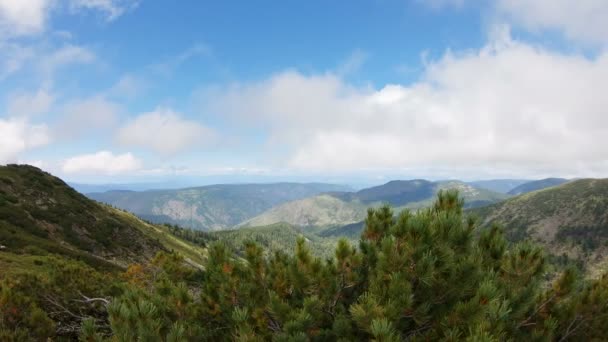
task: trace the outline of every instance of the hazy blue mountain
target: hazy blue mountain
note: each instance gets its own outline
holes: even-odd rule
[[[513,195],[518,195],[555,186],[568,182],[569,180],[561,178],[548,178],[546,179],[532,181],[524,183],[509,191],[508,194]]]
[[[86,195],[91,198],[132,212],[143,218],[154,222],[171,223],[202,230],[216,230],[228,228],[255,216],[273,207],[289,201],[310,197],[324,192],[349,190],[349,187],[338,185],[319,183],[275,183],[273,184],[223,184],[173,190],[155,190],[138,192],[134,191],[112,191],[101,193],[90,193]]]
[[[506,194],[510,191],[519,186],[525,183],[530,182],[530,180],[520,179],[495,179],[491,180],[484,180],[467,182],[467,183],[476,187],[482,188],[493,191]]]

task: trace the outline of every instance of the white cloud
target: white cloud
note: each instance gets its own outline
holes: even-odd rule
[[[180,114],[168,108],[159,107],[155,111],[142,114],[133,119],[120,129],[117,135],[117,139],[121,144],[146,148],[150,149],[163,155],[168,156],[187,149],[191,149],[208,143],[214,138],[214,134],[212,130],[194,121],[183,119]]]
[[[68,44],[51,52],[39,61],[39,66],[42,73],[48,76],[52,76],[54,72],[65,66],[76,64],[88,64],[93,62],[96,58],[95,54],[87,48],[80,46]]]
[[[127,153],[115,155],[111,152],[107,151],[100,151],[93,154],[86,154],[72,157],[64,161],[62,165],[62,171],[68,174],[83,173],[85,174],[90,173],[97,174],[112,175],[131,172],[139,170],[142,166],[142,162],[130,153]]]
[[[10,96],[7,111],[9,116],[18,116],[23,117],[32,116],[45,113],[50,109],[54,101],[54,96],[44,89],[40,89],[35,93],[17,93]]]
[[[65,5],[73,12],[82,12],[83,10],[96,11],[104,14],[106,20],[112,21],[129,11],[134,9],[139,5],[140,0],[28,0],[0,0],[0,39],[21,36],[29,36],[43,33],[46,29],[46,23],[51,11],[61,9],[66,7],[55,5]]]
[[[24,119],[4,119],[0,118],[0,163],[4,163],[15,162],[20,154],[28,150],[48,144],[50,140],[48,129],[45,125],[31,125]]]
[[[552,30],[560,31],[570,40],[593,44],[608,44],[608,1],[604,0],[508,0],[498,0],[495,5],[499,13],[504,14],[515,23],[533,31]]]
[[[591,59],[580,55],[566,55],[512,40],[505,32],[480,50],[461,54],[446,53],[442,58],[427,65],[422,80],[412,85],[387,85],[380,89],[355,88],[333,74],[307,76],[293,71],[278,74],[260,83],[233,86],[209,98],[216,113],[236,116],[270,135],[269,143],[287,149],[288,153],[274,157],[293,167],[306,170],[348,171],[373,168],[408,169],[472,169],[491,168],[527,172],[549,170],[563,173],[608,172],[608,151],[602,143],[608,135],[608,98],[603,94],[608,87],[608,53]]]
[[[63,114],[56,132],[59,136],[66,137],[74,137],[79,136],[93,132],[103,132],[104,129],[110,128],[116,124],[122,109],[120,106],[102,97],[97,96],[93,97],[74,101],[68,103],[63,107],[62,114]]]
[[[5,36],[14,36],[29,35],[39,33],[44,30],[47,13],[50,4],[50,0],[0,0],[0,37]]]
[[[29,77],[36,76],[43,78],[46,82],[51,81],[55,73],[63,68],[73,65],[80,64],[89,64],[95,62],[97,58],[93,51],[86,47],[70,44],[57,47],[43,43],[28,43],[8,41],[3,42],[0,38],[0,81],[12,76],[20,76],[25,75]]]
[[[116,97],[125,98],[132,98],[138,95],[144,91],[147,87],[146,82],[142,79],[138,77],[131,75],[123,75],[109,91],[109,95]]]
[[[34,57],[35,54],[32,48],[24,46],[18,44],[8,43],[0,41],[0,81],[17,72],[30,60]]]
[[[139,3],[139,0],[71,0],[70,5],[71,9],[76,11],[85,9],[90,10],[94,10],[99,11],[105,14],[107,20],[111,21],[116,19],[128,11],[133,9],[137,7]]]

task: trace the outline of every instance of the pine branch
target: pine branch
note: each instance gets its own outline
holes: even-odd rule
[[[555,299],[556,295],[557,294],[553,294],[553,295],[540,305],[538,306],[534,312],[518,325],[518,329],[519,328],[530,325],[529,322],[534,316],[548,304]]]

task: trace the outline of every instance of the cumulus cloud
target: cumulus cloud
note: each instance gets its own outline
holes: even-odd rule
[[[533,0],[498,0],[496,4],[498,12],[506,15],[515,23],[533,31],[552,30],[560,31],[570,40],[593,44],[608,44],[608,1],[602,0]]]
[[[210,129],[202,125],[195,121],[186,120],[178,113],[168,108],[159,107],[154,111],[142,114],[131,120],[118,131],[117,138],[118,142],[124,145],[141,147],[149,149],[165,156],[173,155],[178,152],[208,143],[214,138],[214,132]]]
[[[119,116],[123,109],[117,104],[99,96],[71,101],[64,106],[62,110],[62,116],[57,128],[57,134],[63,137],[75,137],[95,131],[100,132],[113,126],[117,123]]]
[[[4,163],[15,162],[20,154],[30,149],[42,146],[48,144],[50,140],[48,129],[45,125],[34,125],[30,124],[24,119],[17,119],[13,118],[5,119],[0,118],[0,163]]]
[[[548,169],[563,173],[608,172],[608,151],[602,142],[608,134],[608,98],[603,94],[608,85],[608,53],[591,58],[576,54],[568,55],[513,40],[504,32],[481,49],[461,54],[446,53],[443,57],[428,64],[420,81],[410,85],[392,84],[378,89],[353,87],[334,74],[306,75],[293,71],[286,71],[259,83],[231,86],[210,98],[216,113],[235,116],[269,133],[269,143],[288,148],[290,153],[278,157],[293,168],[340,171],[370,168],[413,169],[499,168],[524,171]]]
[[[47,13],[50,4],[50,0],[0,0],[0,36],[17,36],[34,34],[42,32],[44,30]]]
[[[96,153],[80,155],[69,158],[62,163],[62,172],[69,174],[81,173],[84,174],[96,174],[113,175],[123,173],[132,172],[138,170],[142,167],[142,162],[130,153],[118,154],[116,155],[109,151],[100,151]]]
[[[56,49],[46,55],[38,64],[41,72],[47,76],[52,76],[54,72],[68,65],[81,64],[88,64],[94,62],[97,56],[92,51],[85,47],[81,46],[69,44]]]
[[[522,28],[531,32],[538,33],[546,31],[558,32],[571,41],[591,45],[607,46],[608,42],[608,1],[601,0],[499,0],[486,2],[471,0],[419,0],[421,4],[437,9],[455,7],[461,7],[468,3],[477,5],[488,4],[489,9],[486,13],[491,13],[490,21],[505,23]]]
[[[41,89],[34,93],[16,93],[9,97],[7,112],[8,112],[9,116],[32,116],[44,113],[48,111],[54,102],[54,96],[44,89]]]
[[[84,10],[95,11],[103,14],[108,21],[114,20],[129,11],[137,7],[139,0],[71,0],[67,1],[41,0],[0,0],[0,38],[33,35],[44,32],[46,28],[46,23],[52,8],[66,8],[61,6],[54,6],[57,4],[66,4],[74,12],[80,12]]]

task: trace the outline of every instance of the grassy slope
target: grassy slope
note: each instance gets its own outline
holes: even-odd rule
[[[58,254],[74,259],[81,260],[97,268],[115,269],[124,267],[130,263],[145,261],[161,250],[174,250],[185,255],[195,263],[200,264],[204,257],[204,249],[178,240],[170,236],[159,227],[152,226],[127,213],[96,203],[76,192],[59,179],[31,166],[11,166],[0,167],[0,245],[6,246],[1,252],[6,258],[11,252],[26,255]]]
[[[528,193],[491,206],[472,210],[471,213],[478,215],[482,221],[482,226],[488,226],[494,223],[501,223],[506,229],[509,236],[515,240],[530,238],[544,244],[553,255],[567,255],[571,258],[575,258],[591,265],[605,265],[608,259],[608,179],[585,179],[570,182],[554,187]]]

